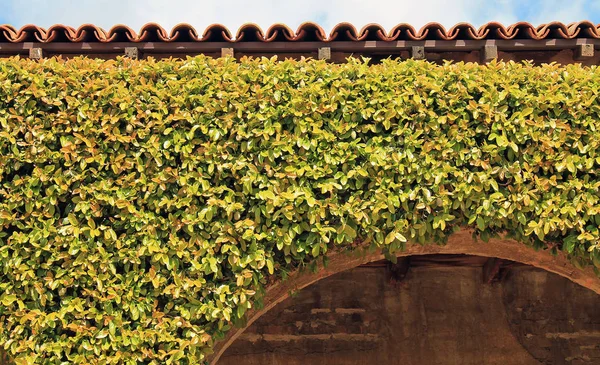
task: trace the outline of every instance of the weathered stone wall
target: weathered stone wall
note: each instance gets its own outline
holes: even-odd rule
[[[600,296],[568,281],[543,271],[522,269],[514,272],[511,278],[503,286],[503,298],[511,332],[515,337],[530,354],[544,364],[600,364]]]
[[[396,364],[400,365],[447,364],[600,364],[600,296],[556,275],[526,266],[513,266],[499,283],[491,285],[482,283],[482,269],[477,260],[465,266],[455,266],[450,263],[435,265],[413,265],[405,279],[399,283],[390,282],[389,273],[384,266],[361,267],[329,277],[300,292],[263,316],[243,334],[225,353],[218,363],[224,365],[311,365]]]

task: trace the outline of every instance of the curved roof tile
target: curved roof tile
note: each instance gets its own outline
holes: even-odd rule
[[[259,41],[264,42],[265,38],[264,34],[262,30],[258,25],[251,23],[247,23],[238,29],[235,39],[236,42],[250,42],[255,41],[253,42]]]
[[[202,41],[223,42],[233,42],[234,40],[228,28],[221,24],[212,24],[206,28],[200,39],[197,39],[197,41]]]
[[[212,24],[201,33],[189,24],[178,24],[169,31],[155,23],[147,23],[137,32],[125,25],[116,25],[107,31],[92,24],[85,24],[75,28],[60,24],[55,25],[47,29],[30,24],[17,29],[9,25],[0,25],[0,43],[40,42],[44,43],[57,42],[209,42],[264,42],[285,41],[292,42],[315,41],[359,41],[370,40],[385,41],[408,40],[444,40],[525,39],[538,40],[547,39],[600,38],[600,26],[588,21],[567,24],[556,21],[536,26],[526,22],[520,22],[505,26],[497,22],[489,22],[478,28],[468,23],[459,23],[448,29],[438,23],[429,23],[417,30],[412,25],[404,23],[398,24],[388,32],[379,24],[368,24],[359,30],[351,23],[340,23],[334,26],[329,36],[317,23],[308,22],[301,24],[296,31],[283,24],[274,24],[264,31],[257,25],[249,23],[242,26],[234,33],[221,24]]]
[[[356,29],[351,23],[344,22],[336,25],[332,30],[329,36],[329,39],[334,39],[337,41],[357,41],[364,40],[359,37],[359,33]]]
[[[173,42],[181,42],[198,41],[199,37],[198,33],[194,27],[188,24],[184,23],[180,23],[174,27],[171,31],[170,36],[170,40]]]
[[[266,41],[292,41],[295,39],[296,35],[294,31],[286,25],[278,23],[273,25],[269,27],[266,33]]]
[[[380,25],[375,23],[371,23],[364,26],[360,31],[357,36],[357,40],[361,41],[364,40],[378,40],[389,41],[394,40],[389,37],[384,28]]]

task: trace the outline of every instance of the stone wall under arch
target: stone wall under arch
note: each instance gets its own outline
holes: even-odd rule
[[[545,250],[535,250],[525,245],[510,239],[498,238],[485,242],[473,238],[472,231],[462,230],[450,236],[448,242],[444,245],[423,245],[409,244],[403,252],[397,254],[401,257],[420,255],[442,254],[447,255],[458,254],[492,258],[499,258],[530,266],[566,279],[572,283],[588,289],[593,293],[600,294],[600,279],[591,267],[581,269],[576,267],[561,253],[554,255]],[[366,251],[359,247],[353,253],[341,252],[329,252],[329,264],[325,267],[321,267],[315,272],[300,271],[292,273],[286,281],[276,280],[267,288],[263,308],[250,310],[247,314],[248,321],[245,327],[232,329],[223,340],[216,344],[214,354],[209,357],[210,364],[223,364],[219,361],[229,347],[233,344],[262,316],[289,298],[290,294],[331,276],[367,263],[384,259],[380,251]]]
[[[356,365],[385,364],[393,365],[452,364],[507,364],[600,364],[600,296],[558,275],[527,265],[508,263],[502,268],[502,277],[492,284],[484,283],[481,274],[487,258],[459,255],[429,256],[413,256],[408,273],[402,281],[390,280],[389,267],[384,263],[370,264],[336,274],[319,281],[280,303],[261,317],[226,350],[219,361],[218,365],[313,365]]]

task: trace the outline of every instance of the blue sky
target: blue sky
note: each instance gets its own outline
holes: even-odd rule
[[[234,30],[245,22],[254,22],[265,28],[276,22],[283,22],[294,28],[304,21],[316,21],[329,31],[337,22],[348,21],[359,27],[371,22],[379,23],[389,30],[397,23],[406,22],[419,27],[430,21],[437,21],[448,27],[463,21],[479,25],[494,20],[507,24],[522,20],[537,24],[554,20],[569,22],[587,19],[600,24],[600,0],[293,0],[74,0],[0,0],[0,24],[10,24],[18,28],[25,24],[31,23],[44,27],[59,23],[76,27],[84,23],[93,23],[107,29],[116,24],[126,24],[138,30],[145,22],[157,22],[167,29],[182,21],[201,29],[212,23],[222,23]]]

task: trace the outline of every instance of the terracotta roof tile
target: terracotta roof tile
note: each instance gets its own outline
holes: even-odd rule
[[[387,41],[406,40],[410,41],[429,40],[438,40],[527,39],[534,40],[549,39],[600,38],[600,26],[587,21],[567,24],[556,22],[542,24],[536,27],[529,23],[521,22],[506,26],[496,22],[490,22],[478,28],[468,23],[459,23],[448,29],[437,23],[429,23],[418,30],[409,24],[398,24],[388,32],[379,24],[369,24],[358,30],[350,23],[340,23],[333,27],[329,35],[317,24],[309,22],[301,24],[296,31],[283,24],[274,24],[265,31],[255,24],[246,24],[240,27],[235,34],[223,25],[215,24],[208,27],[201,33],[189,24],[178,24],[170,32],[154,22],[145,24],[138,33],[131,28],[124,25],[116,25],[107,31],[92,24],[85,24],[77,28],[58,24],[46,29],[33,25],[26,25],[18,30],[10,25],[0,25],[0,43],[40,42],[44,43],[57,42],[228,42],[263,42],[286,41],[292,42],[315,41],[361,41],[370,40]]]

